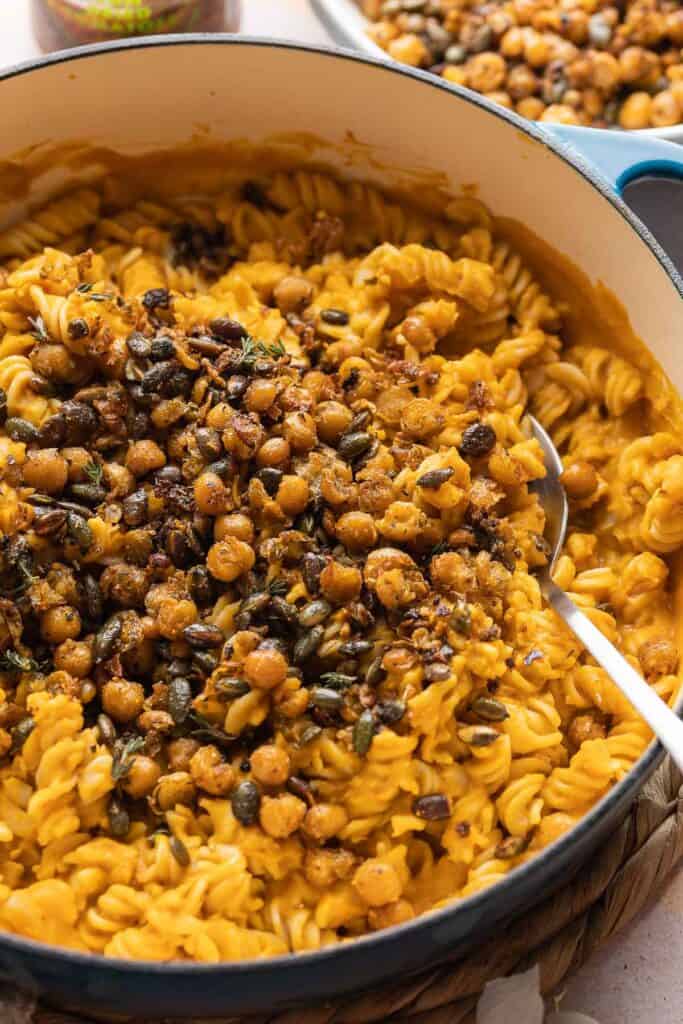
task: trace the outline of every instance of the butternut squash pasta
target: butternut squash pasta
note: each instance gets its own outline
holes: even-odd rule
[[[550,431],[563,456],[572,523],[555,578],[668,702],[679,686],[669,559],[683,544],[683,442],[646,371],[609,347],[567,341],[564,303],[547,294],[480,201],[455,198],[439,217],[410,207],[371,187],[310,173],[272,172],[231,182],[217,199],[138,200],[121,210],[101,191],[83,188],[56,200],[0,235],[0,929],[73,949],[136,959],[238,960],[314,949],[405,921],[489,887],[563,834],[632,767],[652,737],[631,707],[543,601],[534,572],[547,561],[543,511],[529,484],[544,474],[543,456],[524,419],[530,409]]]

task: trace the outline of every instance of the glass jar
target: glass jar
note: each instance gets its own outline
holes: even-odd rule
[[[106,40],[146,35],[198,31],[235,31],[239,24],[240,0],[31,0],[34,32],[41,49],[47,51]]]

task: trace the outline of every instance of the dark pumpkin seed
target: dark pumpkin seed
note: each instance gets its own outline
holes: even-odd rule
[[[274,596],[271,599],[268,609],[268,615],[269,619],[275,619],[294,630],[298,624],[298,614],[294,605],[286,601],[286,599],[280,596]]]
[[[102,503],[106,497],[106,492],[104,488],[95,484],[85,483],[77,483],[72,485],[71,490],[72,494],[80,501],[92,506],[96,506]]]
[[[14,441],[29,444],[35,442],[38,438],[38,431],[36,427],[27,420],[19,417],[9,417],[5,423],[5,430],[8,436]]]
[[[261,799],[260,789],[252,780],[245,780],[237,785],[231,796],[231,805],[234,816],[241,824],[247,826],[255,823],[258,817]]]
[[[153,338],[150,348],[150,358],[155,361],[159,361],[172,359],[175,354],[175,348],[172,338],[165,336]]]
[[[511,859],[521,854],[526,848],[528,841],[526,837],[509,836],[496,846],[494,853],[495,857],[501,859]]]
[[[70,339],[77,340],[87,337],[89,334],[89,326],[87,320],[80,318],[75,318],[68,323],[67,330]]]
[[[153,288],[144,293],[142,300],[142,305],[149,311],[160,308],[164,309],[169,307],[170,303],[170,295],[167,289],[163,288]]]
[[[467,745],[471,747],[483,747],[491,745],[499,738],[500,734],[493,728],[486,726],[473,725],[475,726],[466,726],[458,731],[458,737]]]
[[[224,637],[222,631],[215,625],[203,623],[194,623],[184,628],[183,633],[184,639],[194,648],[199,649],[220,647],[224,641]]]
[[[122,512],[124,521],[127,526],[136,527],[142,526],[147,522],[148,516],[148,497],[146,491],[140,489],[123,498],[122,507]]]
[[[231,700],[246,695],[250,690],[249,685],[244,681],[238,678],[232,677],[225,677],[216,681],[215,685],[215,689],[218,694]]]
[[[374,642],[370,640],[360,639],[354,639],[341,644],[339,648],[339,652],[342,656],[355,658],[372,651],[374,647]]]
[[[183,841],[178,836],[172,836],[169,841],[169,846],[170,850],[178,864],[183,867],[188,867],[191,861],[190,855]]]
[[[254,615],[264,610],[271,600],[271,596],[268,592],[262,591],[250,595],[241,602],[240,611],[248,615]]]
[[[326,601],[321,599],[313,601],[308,604],[300,611],[298,616],[299,624],[306,629],[320,624],[329,616],[332,610],[332,606]]]
[[[322,731],[321,727],[315,724],[311,723],[303,730],[298,740],[298,746],[302,747],[314,741],[317,737],[321,735]]]
[[[213,428],[201,427],[196,432],[195,437],[199,450],[203,457],[210,461],[218,459],[221,455],[223,449],[219,432]]]
[[[247,337],[248,332],[244,326],[236,320],[228,317],[219,317],[212,320],[208,325],[211,334],[225,341],[239,341],[243,338]]]
[[[356,675],[346,674],[338,671],[336,672],[328,672],[323,674],[320,679],[324,686],[335,690],[342,691],[354,684],[357,680]]]
[[[219,661],[219,657],[217,654],[207,650],[202,650],[198,651],[194,651],[192,657],[192,667],[202,675],[207,676],[211,674],[217,668]]]
[[[302,578],[310,595],[314,595],[318,593],[319,589],[319,579],[322,572],[326,565],[326,560],[323,556],[310,552],[304,554],[302,561]]]
[[[7,401],[7,395],[4,389],[0,388],[0,425],[5,423],[7,419],[8,410]]]
[[[347,461],[351,461],[359,457],[370,448],[373,442],[373,438],[369,433],[362,431],[352,433],[348,433],[342,436],[337,449],[339,456]]]
[[[365,674],[365,682],[370,686],[376,686],[382,681],[385,675],[385,671],[382,667],[382,662],[385,651],[381,651],[371,662]]]
[[[37,439],[38,444],[42,447],[59,447],[63,445],[66,439],[67,431],[66,420],[64,416],[59,413],[50,417],[43,423],[39,429]]]
[[[446,664],[442,662],[434,662],[426,666],[424,670],[424,677],[427,682],[431,683],[443,681],[451,676],[451,668]]]
[[[348,312],[338,309],[332,308],[328,308],[321,311],[320,316],[321,320],[329,325],[340,326],[344,326],[348,325],[350,318]]]
[[[354,725],[352,737],[353,748],[355,752],[362,756],[366,755],[370,748],[376,729],[376,722],[373,714],[369,709],[365,709],[362,713]]]
[[[427,472],[420,477],[417,481],[418,486],[427,489],[438,489],[453,476],[454,470],[451,468],[443,468],[441,469],[434,469]]]
[[[273,467],[264,467],[255,474],[255,478],[259,480],[262,484],[269,496],[273,497],[277,492],[284,475],[283,471]]]
[[[325,630],[321,624],[308,630],[299,637],[295,644],[292,656],[292,660],[295,665],[302,664],[315,653],[323,638]]]
[[[139,359],[143,359],[148,358],[151,352],[151,343],[145,336],[138,332],[135,332],[129,336],[126,342],[128,349],[133,356]]]
[[[94,622],[100,621],[103,615],[103,600],[99,584],[93,576],[89,574],[84,577],[83,586],[86,609],[89,618]]]
[[[344,705],[344,699],[338,691],[328,687],[314,687],[310,692],[310,703],[315,707],[323,709],[325,711],[336,712],[342,709]]]
[[[377,714],[382,722],[387,725],[392,725],[402,720],[406,711],[406,705],[404,701],[396,699],[380,702],[376,707]]]
[[[168,695],[168,711],[176,724],[182,724],[187,718],[190,712],[193,698],[192,691],[189,681],[181,676],[173,678],[169,684]]]
[[[67,514],[63,509],[51,509],[44,512],[40,511],[35,515],[32,525],[35,532],[40,536],[50,536],[60,531],[65,526]]]
[[[113,746],[117,738],[117,734],[116,729],[110,717],[104,713],[100,713],[97,718],[97,725],[100,741],[109,747]]]
[[[290,776],[286,783],[286,788],[289,792],[303,800],[311,808],[315,803],[315,798],[310,786],[306,780],[296,776]]]
[[[472,712],[478,717],[485,721],[494,722],[499,722],[503,721],[509,717],[509,713],[505,705],[500,701],[493,697],[485,695],[480,695],[473,700],[470,706]]]
[[[110,799],[107,811],[110,831],[112,835],[118,838],[122,838],[127,835],[130,827],[130,817],[122,802],[115,796]]]
[[[191,568],[187,575],[187,580],[190,594],[195,601],[200,607],[204,607],[212,603],[214,596],[214,590],[210,575],[205,567],[200,565],[196,565]]]
[[[487,424],[477,422],[467,427],[463,433],[459,448],[460,454],[468,458],[480,458],[490,453],[496,444],[496,434],[492,427]]]
[[[27,716],[18,723],[11,731],[11,743],[8,753],[11,757],[19,752],[34,729],[36,724],[34,720],[31,716]]]
[[[68,534],[78,545],[82,551],[87,551],[91,546],[93,542],[93,533],[91,528],[85,518],[70,511],[66,517],[66,525]]]
[[[444,794],[430,794],[416,799],[413,804],[413,813],[418,817],[430,821],[443,820],[449,818],[451,814],[450,802],[448,796]]]
[[[122,622],[118,613],[109,618],[96,635],[93,645],[93,660],[96,665],[106,660],[112,655],[115,645],[121,634],[122,628]]]

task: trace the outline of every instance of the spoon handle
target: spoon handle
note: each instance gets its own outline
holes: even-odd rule
[[[543,588],[547,598],[552,606],[595,659],[608,674],[615,684],[648,724],[683,773],[683,722],[643,679],[603,634],[560,588],[549,580]]]

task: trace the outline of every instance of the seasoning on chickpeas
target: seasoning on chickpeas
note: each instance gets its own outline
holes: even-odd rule
[[[257,748],[252,754],[250,760],[252,773],[256,781],[266,786],[276,786],[283,785],[289,777],[291,764],[289,756],[286,751],[272,744],[267,744]]]
[[[286,679],[288,667],[286,659],[280,651],[270,648],[259,648],[246,656],[243,667],[244,676],[248,683],[255,689],[270,690],[280,685]]]
[[[370,907],[380,907],[393,903],[398,900],[401,895],[401,884],[399,876],[393,865],[384,862],[378,858],[370,858],[363,862],[354,875],[352,883],[362,900]]]

